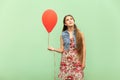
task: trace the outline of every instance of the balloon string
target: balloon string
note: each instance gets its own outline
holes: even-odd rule
[[[54,80],[56,80],[56,68],[55,70],[56,64],[55,53],[54,54]]]
[[[54,80],[56,80],[56,68],[55,70],[56,66],[56,62],[55,53],[54,54]],[[49,41],[50,33],[48,33],[48,48],[49,46]]]
[[[49,32],[48,34],[48,48],[49,46]]]

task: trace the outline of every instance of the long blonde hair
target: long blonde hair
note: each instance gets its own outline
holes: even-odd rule
[[[75,33],[76,37],[76,45],[77,47],[76,48],[78,52],[78,56],[81,63],[83,59],[83,43],[82,36],[79,29],[77,28],[76,24],[74,24]],[[63,20],[63,27],[62,31],[64,31],[68,29],[66,25],[65,27],[65,21],[66,17],[70,16],[71,17],[72,17],[74,21],[75,23],[75,21],[74,17],[71,15],[66,15]]]

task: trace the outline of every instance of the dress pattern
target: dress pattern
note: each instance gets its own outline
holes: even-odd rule
[[[59,78],[62,80],[83,80],[83,76],[84,76],[81,64],[77,56],[77,50],[75,49],[74,38],[70,38],[70,46],[68,50],[64,50],[62,54],[60,65],[60,71],[58,75],[58,79]]]

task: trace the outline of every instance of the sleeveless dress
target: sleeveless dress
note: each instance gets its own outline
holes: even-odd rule
[[[64,80],[83,80],[84,73],[83,72],[81,64],[77,56],[77,50],[75,49],[74,38],[70,38],[70,46],[68,50],[64,50],[62,54],[60,65],[60,70],[58,76],[59,79]]]

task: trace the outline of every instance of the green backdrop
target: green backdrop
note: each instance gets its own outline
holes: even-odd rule
[[[85,73],[85,80],[120,80],[120,64],[119,60],[120,55],[120,51],[119,47],[120,43],[120,35],[119,37],[120,31],[120,0],[0,0],[0,80],[53,80],[54,78],[54,55],[55,53],[56,65],[56,78],[59,71],[59,66],[61,55],[60,53],[52,52],[51,52],[47,50],[48,44],[48,34],[44,27],[43,26],[41,18],[43,13],[46,9],[52,9],[57,13],[58,17],[58,21],[55,27],[51,33],[50,34],[50,45],[56,48],[59,48],[60,42],[60,37],[63,25],[63,17],[67,14],[72,14],[76,20],[76,24],[81,31],[84,32],[85,39],[86,45],[86,67],[84,71]]]

